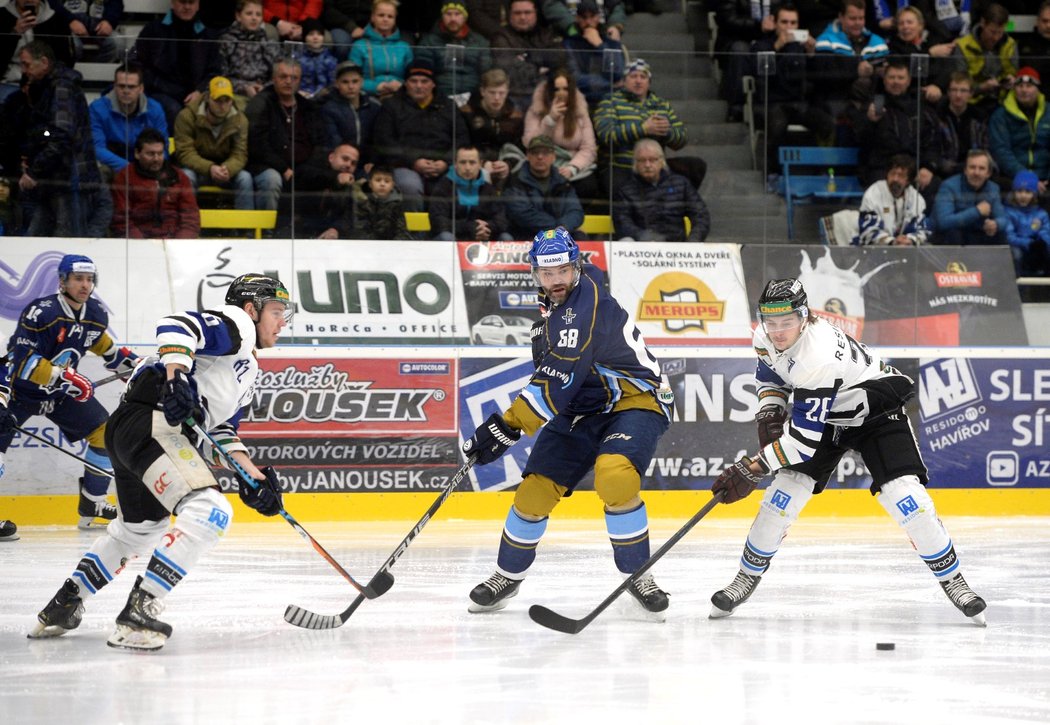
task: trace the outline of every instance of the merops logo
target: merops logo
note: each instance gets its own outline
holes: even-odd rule
[[[712,322],[720,322],[724,319],[725,301],[718,300],[708,286],[694,276],[679,272],[669,272],[655,277],[647,287],[639,306],[638,321],[662,322],[664,330],[671,333],[682,333],[694,328],[707,333],[706,325]]]

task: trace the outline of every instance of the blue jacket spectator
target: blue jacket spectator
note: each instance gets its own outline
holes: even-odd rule
[[[830,24],[817,38],[813,63],[815,76],[813,81],[818,85],[822,97],[841,100],[847,97],[853,84],[858,81],[870,81],[874,74],[873,64],[884,60],[889,51],[886,41],[865,28],[865,0],[844,0],[842,9],[837,20]]]
[[[711,227],[710,213],[696,191],[685,177],[668,171],[661,146],[656,140],[647,139],[637,142],[634,153],[634,171],[625,183],[617,187],[612,212],[616,239],[638,241],[674,241],[703,242]],[[689,218],[691,228],[687,236],[684,219]]]
[[[1036,203],[1038,194],[1038,178],[1034,172],[1026,170],[1016,174],[1013,183],[1013,189],[1004,208],[1008,219],[1006,235],[1014,259],[1015,269],[1018,276],[1044,276],[1050,273],[1050,215]]]
[[[399,90],[406,77],[407,70],[414,57],[411,46],[403,39],[396,25],[396,7],[388,3],[379,3],[373,8],[372,19],[361,38],[355,41],[351,49],[349,59],[362,68],[364,72],[364,91],[384,99]]]
[[[90,104],[89,114],[96,159],[113,174],[123,169],[133,158],[135,142],[142,130],[148,127],[158,130],[165,137],[169,136],[167,123],[163,109],[157,101],[147,97],[143,90],[141,67],[136,62],[116,69],[113,89]]]
[[[964,173],[947,178],[939,187],[934,206],[934,243],[952,245],[984,245],[1006,243],[1005,231],[1008,221],[1000,199],[1000,187],[990,179],[992,163],[989,153],[980,149],[968,153]]]
[[[542,230],[562,226],[571,231],[577,230],[584,221],[583,208],[571,184],[560,173],[554,172],[555,144],[548,136],[537,136],[529,142],[527,154],[527,162],[511,179],[502,196],[506,204],[507,223],[513,239],[530,239]]]

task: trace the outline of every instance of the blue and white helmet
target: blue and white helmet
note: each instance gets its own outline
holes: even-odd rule
[[[58,267],[58,277],[61,282],[65,282],[69,275],[75,273],[85,273],[93,275],[94,284],[97,286],[98,282],[98,272],[95,263],[88,257],[83,255],[67,254],[60,261]]]
[[[561,226],[543,231],[535,235],[529,254],[534,280],[542,288],[536,271],[541,267],[557,267],[567,264],[573,264],[575,272],[573,287],[578,283],[582,267],[582,262],[579,247],[567,229]]]

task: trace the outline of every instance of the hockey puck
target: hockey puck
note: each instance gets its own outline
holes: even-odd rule
[[[895,650],[895,643],[889,642],[881,642],[876,644],[876,650],[881,651],[890,651]]]

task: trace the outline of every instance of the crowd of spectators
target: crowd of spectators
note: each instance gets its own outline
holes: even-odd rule
[[[721,92],[727,102],[729,121],[740,117],[744,100],[742,76],[755,76],[755,123],[766,130],[765,164],[771,186],[778,182],[778,147],[785,145],[858,147],[857,177],[865,191],[853,242],[860,244],[1012,244],[1019,275],[1047,273],[1044,222],[1037,210],[1050,208],[1050,120],[1042,87],[1045,72],[1050,71],[1050,0],[1040,4],[955,0],[911,2],[843,0],[833,3],[726,0],[717,4],[718,39],[724,71]],[[1009,32],[1011,12],[1037,13],[1034,31],[1015,37]],[[790,137],[792,123],[804,127],[804,136]]]
[[[623,204],[621,237],[638,237],[640,228],[682,239],[704,239],[710,228],[709,213],[697,193],[707,167],[701,159],[664,155],[684,147],[688,137],[671,104],[650,91],[651,68],[623,48],[630,10],[656,10],[654,3],[613,0],[468,0],[427,3],[389,0],[170,0],[170,10],[146,22],[135,38],[118,37],[123,4],[118,0],[8,0],[0,5],[0,58],[14,63],[2,88],[0,162],[9,194],[7,234],[83,234],[176,237],[198,234],[198,203],[278,212],[275,234],[337,238],[374,237],[373,221],[394,238],[408,237],[404,213],[427,212],[431,238],[500,239],[532,237],[540,228],[560,224],[578,232],[586,213],[610,214]],[[114,63],[113,83],[88,104],[75,64],[89,55],[93,61]],[[38,150],[40,125],[60,118],[64,126]],[[85,203],[98,195],[108,197],[107,205]],[[649,140],[640,162],[635,146]]]

